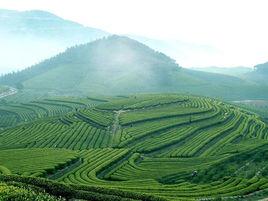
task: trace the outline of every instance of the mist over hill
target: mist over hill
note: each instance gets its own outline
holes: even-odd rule
[[[234,99],[254,96],[259,93],[260,88],[247,81],[235,77],[218,74],[196,71],[182,68],[174,60],[162,53],[156,51],[141,43],[127,37],[114,35],[109,37],[97,40],[93,42],[68,48],[66,51],[17,73],[12,73],[0,78],[0,83],[13,86],[22,89],[63,94],[81,94],[115,95],[145,92],[148,93],[157,92],[178,92],[198,94],[207,96],[220,97],[228,99]],[[250,92],[247,89],[252,88]]]
[[[42,89],[66,91],[72,90],[87,93],[95,92],[105,94],[128,92],[145,91],[147,90],[152,91],[165,90],[166,85],[170,86],[174,80],[170,80],[170,72],[179,71],[179,66],[170,58],[161,53],[157,52],[138,42],[125,37],[114,36],[102,39],[84,45],[76,46],[68,49],[64,52],[41,63],[24,70],[18,73],[7,75],[1,79],[7,84],[21,84],[23,87],[33,89]]]
[[[78,44],[89,42],[102,37],[110,35],[106,32],[98,29],[87,27],[71,21],[63,19],[51,13],[37,10],[26,11],[22,12],[2,9],[0,9],[0,56],[1,54],[0,71],[1,74],[13,71],[18,69],[22,69],[39,62],[63,51],[68,47]]]
[[[131,38],[140,42],[156,50],[164,53],[181,63],[182,66],[189,68],[189,64],[193,65],[193,63],[197,65],[198,66],[200,65],[199,61],[205,60],[210,61],[213,56],[217,56],[219,50],[216,48],[210,45],[195,43],[184,41],[172,39],[163,38],[159,39],[146,37],[137,35],[127,35],[127,37]]]
[[[197,70],[207,72],[222,74],[227,75],[240,77],[244,77],[244,75],[252,71],[253,71],[253,69],[249,67],[237,66],[239,67],[224,67],[210,66],[212,67],[192,68],[193,70]]]
[[[75,45],[89,42],[109,35],[109,33],[99,29],[84,26],[78,23],[63,19],[49,12],[40,10],[31,10],[22,12],[10,10],[0,9],[0,43],[2,44],[0,48],[0,53],[2,56],[2,60],[0,64],[0,74],[2,74],[23,69],[29,66],[40,62],[45,59],[64,51],[67,48]],[[206,57],[218,51],[214,48],[209,46],[184,42],[175,40],[155,39],[142,36],[132,35],[127,35],[127,36],[144,44],[156,50],[164,53],[178,61],[190,62],[194,56]]]
[[[247,79],[252,81],[253,82],[263,85],[267,86],[268,84],[268,62],[265,63],[256,65],[255,67],[254,65],[254,69],[253,71],[246,74],[245,77]]]
[[[266,75],[268,74],[268,62],[265,63],[256,65],[254,68],[255,70],[255,72],[260,73],[262,73]]]

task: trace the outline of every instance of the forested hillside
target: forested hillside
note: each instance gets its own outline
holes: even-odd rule
[[[0,78],[0,83],[14,86],[20,89],[29,90],[33,93],[42,91],[44,93],[49,92],[59,94],[80,94],[115,95],[145,92],[179,92],[197,94],[230,99],[257,97],[266,97],[268,89],[239,78],[230,76],[191,70],[182,68],[172,59],[162,53],[156,51],[134,40],[124,37],[115,35],[82,45],[72,47],[64,52],[42,62],[19,72],[9,74]]]

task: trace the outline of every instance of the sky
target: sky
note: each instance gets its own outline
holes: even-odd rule
[[[184,66],[188,67],[193,66],[224,66],[228,67],[235,66],[251,66],[268,61],[268,28],[267,24],[268,14],[267,10],[268,6],[268,0],[160,0],[0,0],[0,8],[18,10],[27,10],[36,9],[49,11],[64,18],[78,22],[84,25],[99,28],[115,34],[131,34],[144,36],[169,41],[179,41],[185,44],[190,44],[196,47],[201,47],[197,50],[194,48],[187,51],[183,56],[175,55],[176,59],[181,59],[180,63]],[[210,51],[202,50],[203,47],[209,47]]]

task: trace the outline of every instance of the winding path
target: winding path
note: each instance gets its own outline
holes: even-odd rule
[[[126,110],[116,110],[118,111],[113,111],[115,112],[115,116],[113,124],[111,127],[111,131],[112,135],[115,135],[118,129],[119,130],[121,127],[119,123],[119,117],[121,113],[126,112]]]

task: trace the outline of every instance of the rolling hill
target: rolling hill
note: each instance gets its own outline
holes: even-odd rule
[[[268,128],[266,123],[256,114],[216,99],[195,96],[176,94],[137,94],[132,96],[108,97],[104,99],[60,97],[56,99],[46,99],[24,103],[5,102],[0,104],[0,200],[4,197],[27,197],[22,200],[37,200],[28,198],[31,194],[35,194],[35,198],[40,196],[40,201],[64,199],[68,200],[121,201],[158,201],[231,200],[257,200],[268,196]]]
[[[113,35],[109,37],[97,40],[93,42],[72,47],[61,53],[36,65],[30,67],[17,73],[13,73],[0,77],[0,83],[8,85],[15,86],[20,89],[42,92],[47,92],[51,94],[80,94],[115,95],[145,92],[180,92],[197,94],[232,99],[254,96],[258,95],[260,89],[251,83],[235,77],[186,69],[179,66],[174,60],[160,52],[157,52],[145,45],[127,37]],[[247,89],[252,88],[250,92]]]
[[[9,72],[12,70],[22,69],[26,67],[39,62],[60,52],[65,50],[68,47],[78,44],[89,42],[102,37],[109,35],[107,32],[97,29],[89,27],[86,27],[80,24],[67,20],[61,18],[51,13],[39,10],[23,11],[22,12],[10,10],[0,9],[0,52],[1,56],[0,69],[1,74]]]

